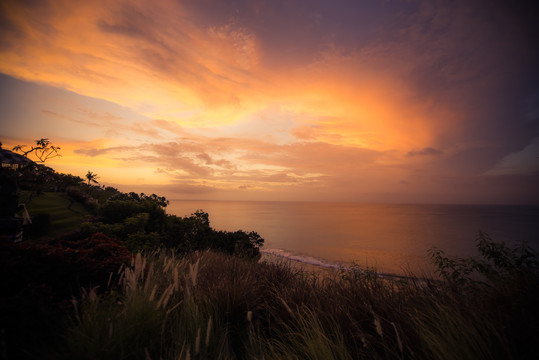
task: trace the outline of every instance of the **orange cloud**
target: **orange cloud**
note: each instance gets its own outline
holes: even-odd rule
[[[21,34],[17,40],[4,36],[9,45],[0,62],[0,71],[21,78],[62,86],[79,93],[104,99],[128,106],[151,118],[163,118],[188,126],[212,126],[232,123],[255,115],[271,103],[279,103],[298,120],[298,129],[315,129],[308,136],[320,141],[370,148],[404,150],[414,147],[428,146],[431,139],[428,115],[406,96],[407,88],[396,79],[375,71],[369,63],[363,63],[361,52],[345,56],[331,49],[307,66],[293,70],[280,69],[278,73],[259,62],[262,51],[254,33],[231,22],[223,26],[198,27],[190,22],[185,9],[172,2],[164,1],[150,6],[145,3],[125,3],[108,6],[98,2],[88,2],[82,5],[69,2],[43,5],[44,13],[35,8],[26,8],[18,2],[5,3],[4,9],[13,25]],[[132,124],[134,131],[152,136],[159,136],[142,124]]]
[[[118,183],[141,182],[182,186],[196,191],[222,189],[233,191],[265,190],[271,192],[326,188],[327,194],[361,189],[381,193],[396,186],[403,192],[435,188],[434,180],[455,171],[468,175],[473,171],[484,172],[509,153],[518,151],[534,132],[534,127],[508,121],[515,112],[491,106],[518,69],[510,64],[507,53],[526,59],[525,47],[510,31],[498,40],[488,17],[475,14],[475,5],[459,4],[454,8],[422,1],[416,10],[381,17],[384,25],[368,38],[362,30],[375,31],[356,21],[335,24],[322,8],[311,8],[298,3],[282,9],[272,2],[232,6],[222,1],[203,7],[198,3],[170,1],[66,1],[21,2],[12,0],[0,4],[4,23],[0,37],[0,72],[24,80],[58,87],[101,100],[73,106],[80,99],[39,104],[39,116],[27,127],[49,130],[65,143],[64,170],[70,166],[79,172],[89,167]],[[512,137],[506,148],[496,151],[494,144],[505,144],[508,133]],[[508,17],[504,23],[507,29],[518,29]],[[363,13],[353,8],[355,16],[361,17]],[[519,100],[516,96],[511,102],[515,108]],[[327,9],[342,15],[342,9]],[[502,67],[507,74],[498,79]],[[38,106],[29,100],[25,107]]]

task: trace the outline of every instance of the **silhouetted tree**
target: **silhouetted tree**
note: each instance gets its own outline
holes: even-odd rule
[[[27,145],[17,145],[11,150],[14,152],[20,152],[23,156],[28,157],[28,155],[33,153],[37,158],[39,162],[44,162],[48,159],[62,156],[57,152],[61,148],[50,144],[50,141],[46,138],[42,138],[38,140],[35,140],[37,146],[31,146],[30,150],[26,150]]]
[[[96,184],[98,183],[97,179],[100,177],[97,174],[93,173],[90,171],[87,172],[86,177],[88,181],[88,185],[91,185],[91,183],[96,183]]]

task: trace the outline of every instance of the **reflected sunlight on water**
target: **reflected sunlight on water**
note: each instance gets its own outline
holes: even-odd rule
[[[247,202],[225,201],[183,201],[173,200],[167,209],[168,213],[184,217],[199,209],[209,212],[211,225],[214,229],[233,231],[237,230],[256,231],[265,239],[265,251],[284,252],[289,256],[309,262],[320,262],[331,265],[340,264],[347,266],[354,263],[364,267],[374,267],[381,272],[402,273],[409,269],[416,273],[433,270],[429,265],[427,250],[434,246],[442,249],[449,255],[467,256],[475,254],[475,238],[478,230],[486,232],[496,241],[512,242],[526,240],[537,249],[539,244],[539,207],[525,206],[457,205],[403,205],[305,202]]]

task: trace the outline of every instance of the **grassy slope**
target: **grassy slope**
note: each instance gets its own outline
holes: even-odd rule
[[[30,216],[34,216],[38,214],[49,214],[51,222],[52,235],[56,235],[74,230],[90,215],[80,203],[76,202],[72,203],[65,193],[45,192],[35,197],[26,205]],[[23,202],[29,197],[29,193],[23,192],[20,197],[20,201]]]
[[[50,357],[56,359],[117,359],[121,358],[180,359],[369,359],[537,359],[537,337],[535,329],[537,291],[530,291],[535,281],[522,288],[483,288],[471,293],[447,287],[442,283],[417,284],[413,282],[394,282],[355,273],[335,273],[333,277],[320,278],[296,269],[269,263],[256,263],[232,256],[211,252],[200,252],[183,258],[162,252],[143,256],[137,255],[131,266],[124,267],[120,274],[120,281],[110,289],[89,290],[76,307],[82,311],[69,323],[66,334],[54,348]],[[523,316],[508,311],[518,309]],[[530,298],[527,305],[522,300]]]

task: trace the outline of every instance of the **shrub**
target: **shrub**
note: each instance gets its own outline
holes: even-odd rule
[[[502,326],[504,335],[512,350],[520,355],[515,358],[537,358],[537,352],[535,345],[539,339],[537,328],[537,324],[539,320],[539,310],[536,305],[539,301],[539,260],[536,252],[525,243],[521,243],[512,248],[502,242],[496,243],[486,234],[479,231],[476,240],[479,256],[466,258],[452,257],[446,257],[442,251],[435,249],[430,251],[433,262],[437,267],[437,272],[445,282],[446,290],[472,302],[473,309],[478,313],[491,312],[485,316],[497,317],[497,321],[492,322],[497,326]],[[457,330],[461,337],[461,331]]]
[[[81,204],[89,211],[93,213],[96,211],[98,203],[96,199],[86,192],[82,186],[75,187],[69,187],[65,190],[70,199],[73,201],[79,202]]]
[[[97,213],[103,223],[110,224],[117,223],[121,222],[127,218],[132,217],[139,213],[143,212],[143,208],[141,204],[137,202],[126,200],[110,200],[98,206]]]
[[[159,234],[155,232],[148,233],[140,232],[136,232],[128,235],[125,244],[128,249],[133,253],[144,252],[148,252],[155,249],[159,246]]]
[[[72,311],[71,299],[80,295],[81,288],[97,286],[105,289],[112,274],[116,273],[121,264],[130,261],[130,253],[121,243],[102,234],[95,234],[87,238],[76,241],[61,239],[38,243],[25,242],[18,244],[7,242],[0,242],[0,274],[2,274],[0,292],[0,326],[5,332],[5,336],[2,340],[7,349],[6,358],[43,358],[43,349],[54,347],[59,338],[64,325],[65,316]]]
[[[224,252],[230,254],[234,254],[254,258],[258,258],[260,255],[259,247],[263,246],[264,240],[260,235],[255,232],[251,232],[247,233],[241,230],[236,232],[218,231],[213,230],[210,226],[209,215],[200,209],[188,217],[180,218],[176,216],[167,216],[161,235],[161,242],[165,247],[172,248],[181,253],[186,253],[199,250],[211,249]]]
[[[131,200],[110,200],[98,206],[97,213],[101,221],[106,224],[120,223],[129,218],[134,217],[142,213],[148,214],[148,218],[146,219],[145,230],[151,232],[160,232],[162,229],[165,221],[166,215],[165,211],[154,201],[150,200],[137,201]]]
[[[479,252],[479,256],[466,258],[454,257],[446,257],[444,251],[434,248],[429,250],[431,261],[435,264],[437,268],[435,272],[441,276],[444,280],[463,285],[468,285],[476,282],[491,283],[514,281],[527,276],[531,276],[535,277],[539,276],[539,259],[536,252],[524,242],[519,244],[513,248],[508,247],[504,242],[495,243],[486,233],[479,232],[476,238],[477,248]]]

